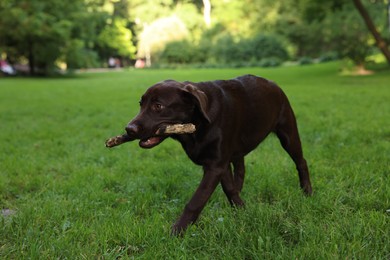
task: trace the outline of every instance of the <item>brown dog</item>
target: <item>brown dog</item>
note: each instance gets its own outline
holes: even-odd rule
[[[254,149],[272,132],[276,133],[283,147],[294,161],[299,174],[300,186],[307,195],[312,194],[312,189],[307,165],[303,155],[295,117],[293,111],[285,94],[277,85],[263,78],[250,75],[246,75],[232,80],[194,83],[169,80],[158,83],[147,90],[140,101],[141,109],[139,114],[127,125],[125,137],[126,141],[140,139],[139,145],[143,148],[151,148],[161,143],[168,136],[164,135],[156,135],[157,130],[167,125],[190,123],[195,124],[197,131],[191,134],[173,135],[169,136],[179,141],[189,157],[194,163],[203,166],[204,174],[201,183],[192,198],[185,207],[184,211],[172,228],[173,234],[179,234],[186,229],[188,225],[195,222],[219,182],[232,206],[240,206],[244,204],[239,195],[242,189],[245,173],[244,156]]]

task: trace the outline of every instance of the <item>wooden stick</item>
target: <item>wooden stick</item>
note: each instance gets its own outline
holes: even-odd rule
[[[182,134],[187,134],[196,132],[196,128],[194,124],[172,124],[174,125],[169,125],[162,127],[157,130],[155,134],[158,135]],[[131,137],[126,134],[122,134],[124,135],[120,135],[107,139],[105,143],[106,147],[111,148],[133,140],[136,139]]]
[[[175,124],[171,125],[167,125],[164,129],[164,127],[157,130],[156,133],[157,135],[166,134],[187,134],[192,133],[196,131],[196,129],[195,125],[191,124]]]
[[[111,148],[115,146],[117,146],[126,142],[128,142],[134,140],[134,138],[130,138],[127,134],[122,134],[124,135],[121,135],[109,138],[110,139],[107,139],[105,143],[106,147]]]

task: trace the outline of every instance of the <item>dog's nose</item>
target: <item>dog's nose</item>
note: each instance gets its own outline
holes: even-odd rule
[[[129,124],[125,129],[128,135],[131,136],[136,136],[140,131],[140,127],[137,125],[133,124]]]

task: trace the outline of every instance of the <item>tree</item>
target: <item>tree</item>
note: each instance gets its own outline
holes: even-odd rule
[[[16,61],[27,59],[31,74],[47,74],[54,70],[56,62],[68,62],[73,68],[82,65],[95,63],[90,61],[84,63],[84,60],[89,60],[97,58],[93,51],[96,39],[96,32],[97,28],[101,27],[105,15],[101,12],[89,12],[87,8],[95,8],[101,4],[94,0],[74,0],[70,5],[68,2],[60,0],[0,0],[0,45],[10,58]]]
[[[353,2],[363,19],[367,27],[375,39],[376,43],[376,44],[383,54],[390,66],[390,52],[388,48],[386,43],[376,28],[368,12],[360,0],[353,0]]]
[[[145,57],[147,66],[151,66],[151,58],[152,54],[157,54],[158,52],[162,52],[167,43],[181,40],[185,39],[188,35],[188,31],[184,23],[176,16],[172,16],[159,19],[155,21],[151,24],[146,26],[141,34],[137,53],[138,57]]]
[[[100,33],[98,37],[98,44],[103,48],[105,48],[106,57],[113,55],[118,55],[127,58],[134,58],[136,49],[132,42],[132,32],[126,26],[126,21],[118,18],[113,21],[111,25],[105,27]]]
[[[210,0],[203,0],[204,10],[203,9],[204,20],[207,27],[210,27],[211,23],[211,5]]]
[[[370,33],[366,30],[362,30],[363,24],[358,14],[354,9],[351,3],[347,4],[339,10],[328,13],[320,25],[319,31],[321,31],[324,44],[331,50],[336,51],[339,57],[350,59],[359,69],[364,70],[366,59],[368,55],[372,54],[373,50],[372,44],[370,41]]]
[[[79,7],[80,1],[75,1],[75,4],[70,5],[60,0],[49,0],[47,1],[33,0],[26,1],[10,0],[0,2],[0,15],[1,19],[0,30],[0,34],[1,44],[7,52],[13,56],[12,58],[26,57],[28,60],[31,74],[35,74],[37,68],[41,68],[45,74],[53,66],[55,61],[61,54],[61,50],[65,47],[67,40],[71,34],[73,24],[71,18],[68,14],[75,11]]]
[[[357,65],[363,67],[367,56],[373,52],[373,46],[370,33],[363,28],[364,24],[352,1],[348,0],[330,0],[326,1],[316,0],[298,0],[294,1],[282,0],[272,2],[272,0],[254,0],[255,1],[264,3],[268,1],[267,8],[274,6],[279,6],[276,25],[270,30],[276,30],[279,35],[284,35],[295,48],[297,57],[302,56],[319,57],[327,53],[336,52],[339,57],[351,59]],[[378,28],[384,28],[384,1],[370,1],[370,4],[366,6],[376,19],[376,23],[382,23]]]

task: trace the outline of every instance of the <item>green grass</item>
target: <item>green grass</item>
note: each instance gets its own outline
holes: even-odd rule
[[[337,62],[318,65],[270,69],[136,70],[95,74],[84,74],[71,78],[38,79],[12,78],[0,78],[0,209],[11,209],[15,214],[0,217],[0,259],[7,259],[94,259],[134,258],[146,259],[390,259],[390,253],[390,118],[390,75],[387,70],[365,77],[339,76]],[[196,81],[231,78],[248,73],[260,75],[278,82],[288,95],[296,113],[306,158],[311,171],[314,196],[308,199],[300,192],[295,167],[274,136],[270,136],[259,148],[246,157],[247,177],[242,195],[247,205],[244,210],[232,210],[219,187],[202,213],[197,225],[191,227],[182,239],[169,236],[171,226],[196,188],[201,177],[201,168],[193,164],[186,156],[178,143],[168,140],[152,150],[141,150],[135,141],[110,150],[104,147],[104,139],[122,132],[125,125],[138,111],[138,100],[147,87],[164,79],[189,80]]]

